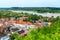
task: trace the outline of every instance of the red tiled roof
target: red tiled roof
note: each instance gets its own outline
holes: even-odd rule
[[[29,25],[33,24],[31,22],[27,22],[28,26]]]
[[[8,25],[8,22],[4,22],[5,25]]]
[[[39,27],[40,27],[44,26],[40,23],[35,24]]]
[[[0,28],[0,33],[4,28],[2,25]]]
[[[22,20],[17,21],[18,24],[26,24],[31,25],[33,23],[29,22],[26,22]]]
[[[26,22],[22,20],[17,21],[18,24],[26,24]]]

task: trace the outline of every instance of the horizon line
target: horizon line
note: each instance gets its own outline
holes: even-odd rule
[[[45,7],[48,8],[60,8],[60,7]],[[14,8],[12,7],[0,7],[1,8]],[[22,7],[20,8],[24,8],[26,7]],[[42,8],[44,7],[39,7]],[[31,8],[33,8],[32,6]],[[38,6],[37,8],[39,8]],[[28,8],[29,8],[29,7],[28,6]],[[34,6],[34,8],[35,8],[35,7]]]

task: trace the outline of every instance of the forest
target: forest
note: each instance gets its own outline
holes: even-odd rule
[[[60,13],[60,8],[52,7],[13,7],[9,8],[0,8],[0,10],[21,10],[32,11],[36,11],[40,13]]]

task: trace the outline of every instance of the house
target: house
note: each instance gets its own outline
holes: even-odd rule
[[[24,19],[29,18],[26,16],[21,17]]]
[[[0,18],[0,21],[3,22],[5,21],[5,18]]]
[[[49,22],[53,22],[54,21],[54,17],[53,16],[48,19]]]
[[[33,24],[37,27],[43,27],[42,23],[38,21],[35,21],[37,22]]]
[[[18,20],[18,22],[16,23],[21,24],[26,24],[26,22],[22,20]]]
[[[5,21],[3,24],[7,26],[8,24],[9,23]]]
[[[0,32],[3,32],[4,27],[3,24],[0,24]]]
[[[42,16],[39,20],[39,22],[43,22],[44,20]]]

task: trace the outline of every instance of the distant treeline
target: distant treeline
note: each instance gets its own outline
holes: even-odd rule
[[[32,11],[36,11],[40,13],[60,13],[60,8],[50,7],[13,7],[9,8],[0,8],[0,10],[23,10]]]

